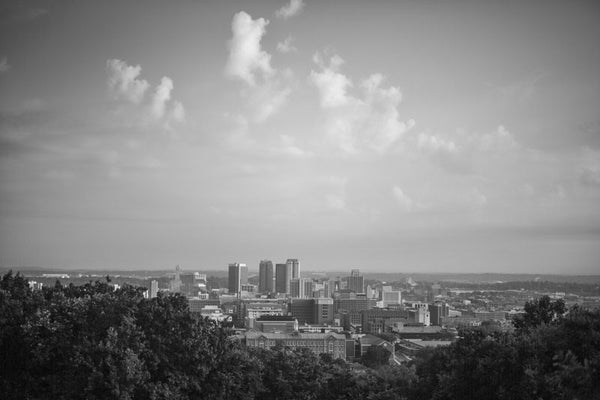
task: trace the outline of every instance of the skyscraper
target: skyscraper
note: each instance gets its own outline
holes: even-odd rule
[[[229,293],[234,293],[236,294],[241,292],[241,288],[242,284],[246,284],[248,275],[247,268],[246,264],[240,263],[230,263],[229,266],[228,281],[228,285]]]
[[[274,291],[273,278],[274,278],[273,273],[273,265],[272,261],[268,260],[262,260],[259,265],[259,293],[270,293]]]
[[[149,293],[149,298],[153,298],[157,297],[158,291],[158,281],[156,280],[152,280],[150,284]]]
[[[360,275],[360,273],[359,269],[352,269],[351,271],[351,275],[348,279],[348,289],[355,292],[356,293],[364,293],[364,280],[363,276]]]
[[[291,275],[290,280],[292,279],[296,279],[300,278],[300,265],[298,259],[288,259],[286,263],[291,269]]]
[[[290,264],[276,264],[276,285],[275,289],[277,293],[286,294],[290,294],[290,284],[292,269]]]

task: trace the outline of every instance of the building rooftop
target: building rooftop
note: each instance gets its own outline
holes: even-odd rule
[[[339,340],[345,340],[345,335],[341,334],[333,333],[274,333],[268,333],[257,331],[248,331],[246,334],[246,338],[252,339],[256,339],[262,337],[275,340],[280,339],[326,339],[330,337]]]

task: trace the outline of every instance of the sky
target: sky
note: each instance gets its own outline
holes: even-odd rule
[[[9,1],[0,5],[0,263],[4,266],[39,266],[73,268],[148,268],[219,269],[231,262],[243,262],[256,269],[261,258],[279,262],[298,257],[304,270],[361,270],[367,272],[489,272],[593,274],[600,272],[600,5],[595,1],[468,1],[152,1]]]

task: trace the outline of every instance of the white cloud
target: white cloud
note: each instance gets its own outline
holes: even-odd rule
[[[230,54],[225,69],[225,71],[228,76],[240,79],[253,87],[256,83],[256,73],[262,74],[265,79],[271,76],[274,72],[271,63],[271,55],[261,49],[261,41],[266,32],[266,27],[270,21],[260,18],[253,20],[250,15],[243,11],[234,15],[232,22],[232,28],[233,36],[229,43]]]
[[[8,63],[7,57],[5,55],[0,62],[0,73],[4,73],[8,72],[11,68],[11,67]]]
[[[296,15],[301,12],[305,5],[302,0],[290,0],[289,4],[282,7],[275,12],[275,16],[279,18],[286,19],[290,18]]]
[[[478,140],[477,146],[479,150],[486,152],[503,152],[517,149],[518,145],[512,134],[503,126],[499,125],[496,130],[490,133],[483,134]]]
[[[291,88],[283,84],[283,82],[277,79],[266,82],[259,86],[253,87],[245,93],[247,104],[252,115],[251,119],[255,122],[263,122],[273,115],[286,103],[287,99],[291,92]]]
[[[285,103],[291,91],[289,82],[292,76],[290,71],[278,71],[271,66],[271,55],[262,49],[260,43],[266,32],[266,27],[269,22],[262,18],[253,20],[251,16],[244,12],[235,14],[232,23],[233,36],[229,43],[230,54],[224,71],[229,77],[239,79],[245,83],[245,87],[241,91],[241,96],[244,100],[247,109],[249,121],[258,122],[263,122],[276,113]]]
[[[310,81],[316,86],[319,92],[321,106],[325,108],[332,107],[337,107],[350,103],[350,98],[347,94],[348,88],[352,87],[352,82],[344,75],[338,72],[339,68],[345,61],[337,55],[332,56],[328,66],[325,65],[320,54],[316,53],[313,57],[313,61],[323,70],[320,72],[316,72],[312,69],[309,77]]]
[[[412,211],[415,205],[414,201],[407,195],[406,195],[400,187],[396,186],[394,186],[392,190],[393,195],[397,201],[397,202],[404,211],[408,212]]]
[[[173,89],[173,83],[171,79],[167,77],[162,77],[160,84],[157,87],[153,96],[152,101],[152,111],[154,116],[158,119],[162,118],[165,114],[166,103],[170,100],[171,96],[171,92]]]
[[[292,45],[293,38],[289,35],[284,41],[280,42],[278,42],[277,47],[277,49],[279,52],[284,54],[297,51],[297,48]]]
[[[116,59],[110,59],[107,61],[108,79],[108,85],[114,96],[118,98],[124,98],[136,104],[140,103],[144,97],[145,93],[149,87],[149,83],[145,80],[138,78],[141,72],[141,65],[129,66],[123,61]]]
[[[381,86],[385,78],[380,74],[373,74],[361,82],[362,96],[353,96],[349,92],[353,85],[350,79],[339,70],[345,61],[337,55],[331,57],[327,65],[321,56],[318,52],[312,59],[320,68],[319,72],[312,70],[309,76],[309,81],[318,89],[320,104],[328,116],[325,128],[330,140],[337,144],[345,153],[355,153],[366,148],[382,153],[386,151],[407,131],[415,125],[415,120],[404,122],[400,120],[397,108],[402,99],[401,91],[394,86],[386,87]]]
[[[174,104],[172,112],[172,116],[174,121],[177,122],[184,122],[186,118],[186,115],[184,107],[182,103],[178,101],[177,100]]]
[[[172,100],[172,92],[174,88],[174,84],[171,78],[164,76],[154,90],[153,95],[145,96],[151,86],[146,80],[140,78],[141,66],[129,66],[126,62],[116,59],[107,60],[108,77],[107,82],[109,89],[114,97],[123,99],[134,105],[132,106],[123,105],[117,111],[127,116],[128,121],[136,121],[142,125],[160,122],[169,130],[172,122],[180,123],[185,121],[185,108],[181,102]]]
[[[417,142],[418,148],[422,150],[427,152],[431,152],[435,153],[440,152],[453,154],[457,152],[458,148],[454,142],[442,139],[433,135],[429,136],[423,133],[420,133]]]
[[[415,125],[415,121],[411,119],[405,122],[399,120],[399,114],[397,108],[402,98],[401,94],[398,88],[391,86],[387,89],[380,87],[384,77],[380,74],[373,74],[360,85],[365,91],[365,103],[368,108],[368,113],[363,130],[367,132],[369,145],[377,151],[382,152],[388,148],[395,142],[407,131]]]

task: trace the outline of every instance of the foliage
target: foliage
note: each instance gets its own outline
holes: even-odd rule
[[[364,365],[370,368],[377,368],[389,364],[389,360],[391,355],[391,352],[382,346],[375,346],[373,345],[368,348],[365,354],[362,358],[362,361]]]
[[[362,361],[367,367],[332,359],[329,355],[318,356],[309,351],[276,348],[271,350],[245,348],[226,328],[208,320],[194,318],[188,309],[186,299],[178,295],[160,295],[154,299],[144,299],[141,289],[128,286],[115,290],[106,282],[89,283],[82,286],[63,286],[59,283],[43,290],[31,290],[22,275],[9,273],[0,280],[0,389],[3,399],[245,399],[600,399],[600,311],[574,307],[565,313],[564,304],[543,298],[529,304],[523,318],[513,332],[503,332],[492,325],[460,332],[461,338],[449,346],[421,350],[410,365],[388,365],[389,351],[373,346]]]

